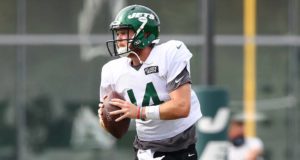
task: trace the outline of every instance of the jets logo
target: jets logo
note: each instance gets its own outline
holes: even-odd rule
[[[153,14],[149,13],[142,13],[136,12],[138,13],[133,13],[130,15],[128,15],[128,19],[138,18],[143,17],[148,18],[152,20],[156,19],[155,18],[155,16]]]

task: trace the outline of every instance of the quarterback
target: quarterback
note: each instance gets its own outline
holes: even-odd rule
[[[112,33],[113,39],[107,42],[107,47],[110,55],[118,58],[108,62],[103,66],[101,74],[100,97],[100,102],[104,101],[103,100],[110,91],[115,91],[125,98],[125,100],[117,99],[113,99],[109,102],[121,109],[109,113],[113,115],[123,115],[115,120],[119,121],[125,118],[135,119],[137,135],[133,144],[136,160],[149,160],[154,159],[171,160],[197,160],[197,154],[195,148],[196,139],[195,128],[195,124],[201,116],[200,108],[200,104],[195,93],[191,88],[190,61],[192,55],[183,42],[174,40],[159,44],[160,21],[156,13],[147,7],[139,5],[132,5],[124,8],[120,11],[110,26]],[[101,116],[102,104],[100,103],[98,112],[99,118],[99,122],[102,123]]]

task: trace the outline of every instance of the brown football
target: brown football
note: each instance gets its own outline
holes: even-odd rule
[[[106,96],[108,97],[104,99],[103,106],[102,117],[103,123],[107,131],[116,138],[119,139],[127,132],[130,124],[130,119],[128,118],[126,118],[118,122],[115,122],[115,118],[116,119],[122,115],[111,115],[108,113],[117,110],[121,109],[120,108],[116,106],[109,104],[110,100],[114,98],[123,99],[117,92],[112,91]]]

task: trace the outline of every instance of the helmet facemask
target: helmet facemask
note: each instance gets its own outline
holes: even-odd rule
[[[130,37],[129,33],[131,29],[132,30],[130,26],[126,26],[112,25],[111,27],[112,35],[113,39],[109,41],[106,42],[107,47],[109,52],[111,56],[116,57],[114,56],[126,57],[132,52],[131,48],[132,48],[133,37]],[[127,38],[123,39],[117,39],[117,32],[122,29],[122,30],[126,30],[127,34]],[[118,44],[121,41],[126,41],[127,43],[127,45],[123,47],[119,47]]]

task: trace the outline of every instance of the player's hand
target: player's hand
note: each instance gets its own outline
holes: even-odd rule
[[[103,103],[99,103],[98,107],[99,105],[98,112],[99,124],[104,128],[105,128],[102,118],[103,113],[102,115],[103,110],[102,112],[103,108]]]
[[[99,124],[104,128],[105,128],[102,118],[103,114],[103,108],[104,106],[102,102],[101,102],[97,105],[99,106],[98,111]],[[103,99],[107,98],[107,97],[106,95]]]
[[[135,118],[133,119],[137,118],[137,106],[129,102],[119,99],[111,99],[110,104],[116,106],[120,108],[120,110],[118,110],[110,112],[111,115],[116,115],[120,114],[123,116],[120,116],[120,117],[116,119],[116,122],[120,121],[126,118]]]

